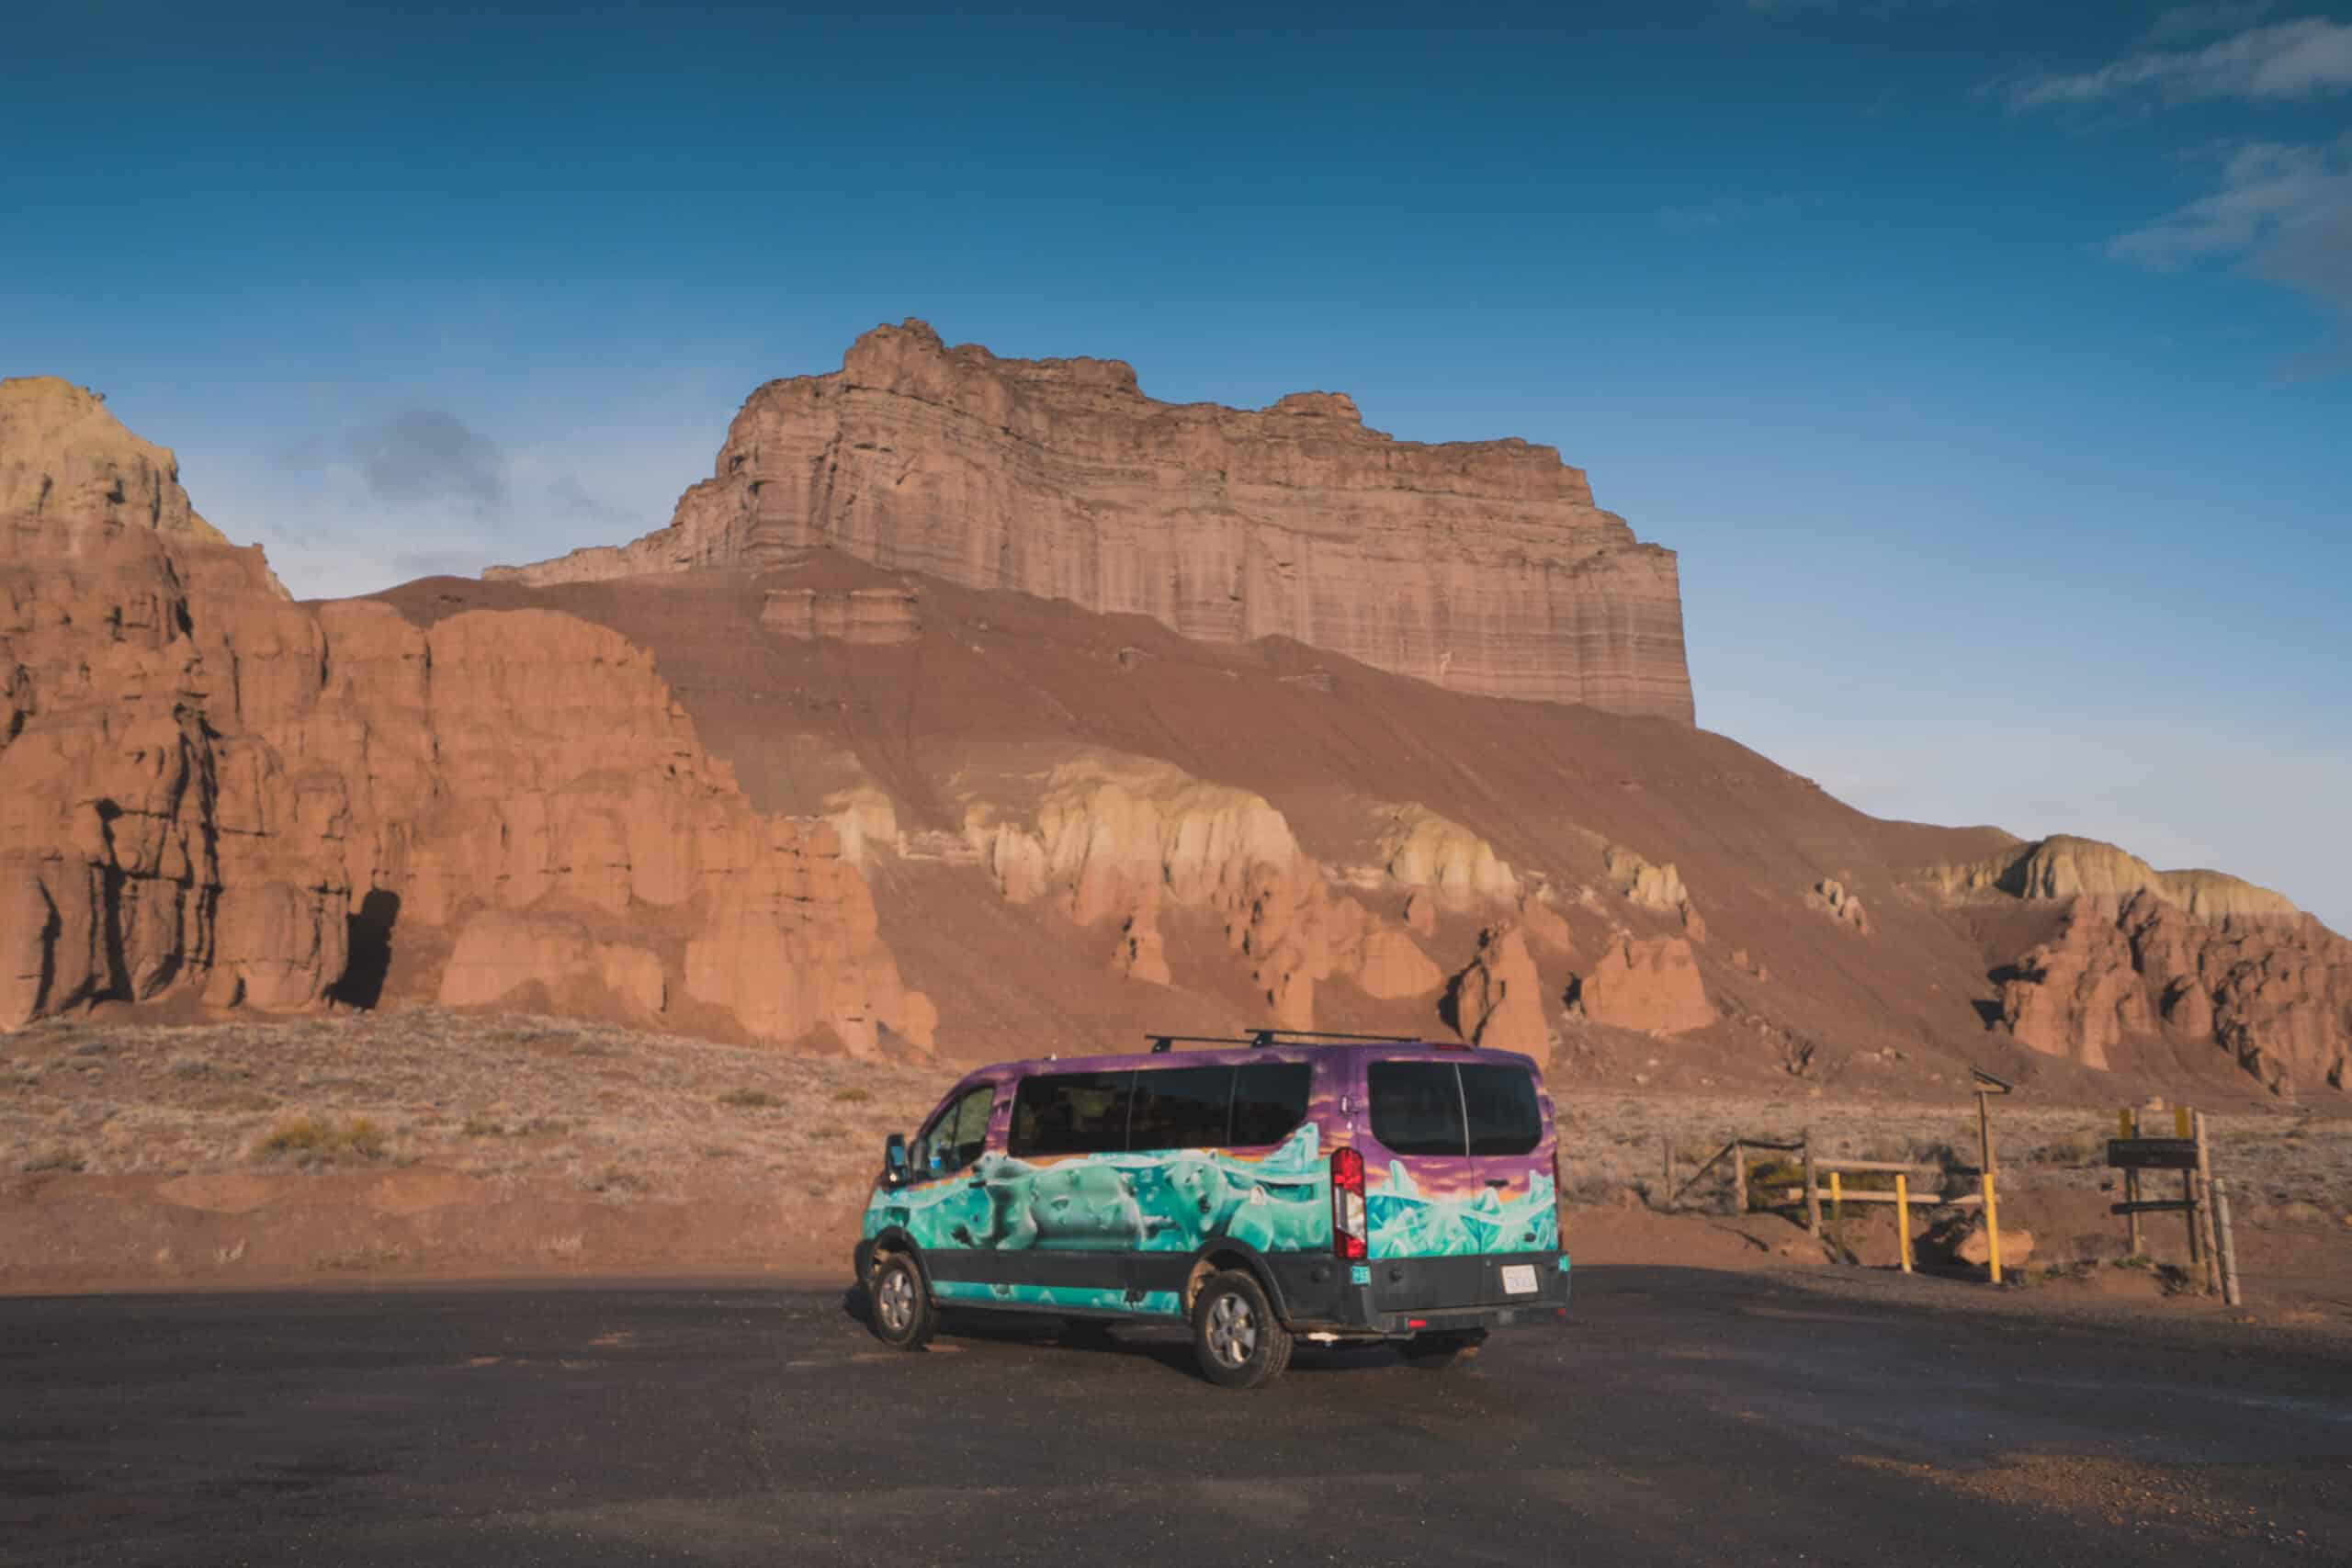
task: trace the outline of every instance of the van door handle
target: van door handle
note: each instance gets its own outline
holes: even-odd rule
[[[1487,1188],[1498,1190],[1508,1189],[1510,1184],[1510,1179],[1487,1179],[1485,1183]]]
[[[985,1179],[974,1179],[967,1183],[971,1190],[985,1190],[986,1184]]]

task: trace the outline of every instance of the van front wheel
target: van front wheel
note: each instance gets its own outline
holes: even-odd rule
[[[938,1317],[915,1260],[901,1252],[886,1256],[875,1269],[870,1288],[871,1324],[877,1337],[894,1348],[909,1350],[922,1349],[934,1334]]]
[[[1291,1361],[1294,1338],[1278,1320],[1263,1290],[1252,1275],[1238,1269],[1215,1273],[1204,1282],[1194,1301],[1192,1317],[1196,1356],[1205,1376],[1219,1386],[1241,1390],[1261,1387],[1280,1375]]]

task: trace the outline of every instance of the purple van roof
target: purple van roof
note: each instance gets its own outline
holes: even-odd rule
[[[1261,1046],[1244,1043],[1157,1053],[1146,1045],[1142,1050],[1086,1055],[1037,1057],[992,1063],[966,1075],[970,1079],[1016,1074],[1132,1070],[1164,1066],[1226,1066],[1262,1059],[1292,1060],[1326,1053],[1373,1053],[1384,1059],[1427,1057],[1458,1060],[1466,1058],[1515,1063],[1541,1073],[1532,1057],[1518,1053],[1432,1042],[1367,1041],[1273,1043]]]

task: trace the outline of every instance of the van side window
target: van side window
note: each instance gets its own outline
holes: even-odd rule
[[[1376,1061],[1366,1065],[1371,1130],[1374,1138],[1395,1154],[1463,1156],[1466,1150],[1460,1084],[1452,1062]]]
[[[1313,1067],[1308,1062],[1250,1062],[1236,1069],[1227,1146],[1250,1147],[1280,1143],[1300,1125],[1308,1111]]]
[[[1126,1146],[1134,1151],[1217,1147],[1227,1143],[1229,1110],[1236,1069],[1230,1066],[1197,1066],[1139,1071],[1136,1075],[1135,1106]]]
[[[994,1087],[982,1085],[958,1097],[921,1136],[917,1148],[917,1179],[961,1170],[978,1160],[985,1149],[988,1123],[995,1095]]]
[[[1476,1156],[1522,1155],[1533,1151],[1543,1139],[1541,1113],[1532,1079],[1526,1069],[1507,1065],[1465,1063],[1457,1065],[1464,1102],[1470,1155]]]
[[[1016,1092],[1007,1152],[1015,1156],[1047,1156],[1124,1152],[1127,1146],[1127,1122],[1134,1072],[1102,1072],[1033,1076],[1023,1080]]]

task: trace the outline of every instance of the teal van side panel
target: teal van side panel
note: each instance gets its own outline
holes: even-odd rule
[[[863,1233],[868,1240],[897,1227],[922,1247],[947,1249],[1193,1252],[1212,1240],[1229,1237],[1262,1252],[1323,1250],[1331,1246],[1329,1177],[1312,1121],[1261,1157],[1209,1149],[1079,1156],[1035,1163],[991,1153],[949,1179],[874,1191],[864,1217]],[[1156,1314],[1177,1310],[1162,1292],[1131,1303],[1117,1291],[944,1282],[934,1288],[943,1298],[1080,1305]]]
[[[1419,1189],[1402,1161],[1391,1161],[1384,1171],[1367,1172],[1368,1251],[1373,1258],[1421,1258],[1556,1249],[1559,1244],[1556,1194],[1551,1176],[1541,1168],[1529,1171],[1527,1193],[1513,1200],[1482,1185],[1475,1191],[1453,1194],[1426,1193]]]
[[[933,1294],[944,1301],[1132,1313],[1148,1315],[1176,1316],[1182,1309],[1179,1295],[1172,1292],[1147,1292],[1132,1300],[1122,1291],[944,1280],[933,1282]]]

